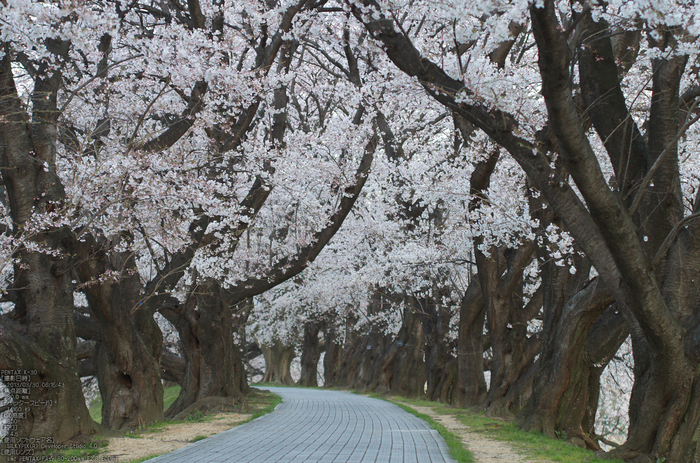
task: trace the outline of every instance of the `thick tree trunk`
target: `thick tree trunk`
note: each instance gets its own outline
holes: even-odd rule
[[[362,340],[356,353],[359,358],[358,369],[354,379],[348,386],[362,390],[374,390],[387,393],[390,389],[390,385],[381,379],[385,370],[392,361],[386,359],[392,347],[393,336],[387,334],[383,323],[377,323],[376,319],[371,322],[368,333],[362,336]],[[367,311],[369,319],[373,319],[385,311],[391,310],[391,304],[382,294],[382,290],[376,290]]]
[[[158,365],[153,357],[149,355],[134,353],[135,349],[131,349],[122,338],[118,341],[116,335],[108,341],[122,346],[115,351],[106,343],[99,343],[93,358],[93,362],[101,396],[103,400],[102,413],[102,423],[105,428],[112,429],[135,429],[163,419],[163,389]],[[114,354],[121,355],[115,359]]]
[[[113,251],[114,243],[98,243],[88,238],[84,257],[77,270],[85,286],[84,291],[88,301],[92,319],[100,334],[93,359],[103,404],[102,409],[102,425],[109,429],[137,428],[163,419],[163,391],[160,373],[160,358],[162,347],[162,333],[150,313],[139,306],[142,288],[133,253]],[[118,280],[103,277],[109,272],[120,272]]]
[[[98,431],[98,427],[88,413],[77,369],[76,340],[73,324],[73,303],[70,273],[66,272],[67,263],[60,257],[54,257],[44,253],[33,253],[21,252],[19,258],[21,263],[15,267],[16,307],[9,320],[0,316],[0,370],[12,370],[13,374],[25,376],[22,382],[27,384],[26,392],[13,395],[15,410],[19,417],[12,422],[16,427],[3,443],[19,443],[17,439],[50,437],[60,444],[74,439],[87,440]],[[19,384],[14,384],[6,377],[2,380],[10,387],[26,387]],[[60,237],[59,231],[45,234],[47,239]],[[49,249],[59,249],[56,243],[45,242]],[[1,445],[0,451],[13,450]]]
[[[165,417],[178,419],[195,410],[205,411],[214,405],[223,406],[238,403],[248,391],[248,387],[240,348],[234,344],[233,335],[234,330],[232,310],[218,282],[210,280],[197,285],[184,306],[179,305],[167,306],[160,309],[165,317],[175,325],[179,332],[186,365],[180,395],[165,413]],[[241,317],[235,317],[240,323]],[[242,317],[243,323],[247,317]]]
[[[619,448],[610,453],[627,461],[651,462],[655,459],[676,463],[697,461],[697,429],[700,418],[700,386],[697,373],[697,362],[683,355],[672,358],[655,352],[646,339],[638,333],[633,332],[632,338],[635,363],[635,381],[630,399],[630,421],[627,441]],[[697,325],[689,330],[697,332]]]
[[[359,347],[358,352],[363,358],[366,363],[370,363],[372,368],[366,370],[372,375],[365,379],[363,383],[363,389],[374,391],[381,393],[389,393],[396,384],[395,380],[397,355],[404,345],[404,341],[400,341],[387,336],[381,339],[367,340]],[[372,350],[367,350],[367,346],[371,346]],[[371,352],[377,350],[376,356]]]
[[[391,383],[391,391],[406,397],[418,397],[424,395],[426,380],[426,368],[424,359],[425,337],[423,329],[418,316],[414,308],[408,304],[405,309],[403,322],[395,343],[396,347],[395,373]]]
[[[696,221],[681,234],[669,253],[663,287],[664,296],[685,328],[685,341],[683,351],[672,356],[651,344],[641,330],[632,330],[635,381],[630,399],[630,420],[628,438],[624,445],[611,453],[626,460],[642,455],[650,455],[656,458],[664,458],[668,462],[682,462],[695,461],[699,458],[697,428],[700,421],[700,380],[697,375],[700,362],[700,314],[697,310],[697,301],[700,296],[700,288],[696,282],[700,280],[700,224]]]
[[[697,461],[696,433],[700,417],[700,386],[697,375],[697,365],[683,357],[674,359],[652,354],[652,360],[637,367],[639,344],[635,348],[635,382],[630,400],[630,424],[627,441],[618,449],[610,452],[615,456],[628,460],[646,455],[657,456],[663,455],[668,462],[679,462]]]
[[[486,311],[488,332],[492,350],[490,386],[486,397],[487,412],[494,416],[509,416],[513,413],[502,403],[510,388],[520,380],[532,364],[541,344],[536,337],[527,337],[527,322],[537,314],[523,309],[522,274],[535,247],[529,242],[515,250],[493,249],[489,258],[477,249],[477,263],[482,294]]]
[[[553,356],[555,351],[560,348],[559,325],[564,304],[587,282],[591,264],[584,258],[576,257],[562,265],[553,258],[548,248],[556,249],[559,244],[546,242],[536,248],[541,279],[541,284],[525,308],[516,312],[517,325],[526,325],[530,319],[541,311],[543,326],[541,332],[529,339],[528,346],[533,349],[541,345],[538,362],[530,365],[528,371],[512,384],[505,393],[490,404],[494,410],[498,410],[497,414],[513,416],[518,414],[532,396],[535,378],[540,377],[540,364]],[[539,224],[539,234],[546,238],[548,228],[553,225],[560,229],[564,228],[543,195],[529,194],[528,199],[532,216]],[[556,164],[556,175],[565,176],[564,169],[560,164]],[[574,266],[575,273],[571,274],[570,265]]]
[[[262,382],[291,386],[295,384],[291,374],[291,364],[296,355],[294,346],[287,346],[276,340],[272,346],[261,345],[265,361],[265,374]]]
[[[340,366],[342,361],[343,347],[338,338],[335,329],[331,326],[332,322],[327,321],[325,325],[325,344],[324,367],[324,387],[333,387],[338,385],[338,381]]]
[[[36,341],[21,332],[27,332],[13,323],[0,320],[0,370],[9,371],[2,379],[8,387],[23,387],[25,382],[30,384],[26,394],[13,394],[13,412],[18,414],[19,418],[14,419],[12,423],[17,428],[11,430],[0,446],[0,452],[14,451],[5,445],[21,443],[20,439],[43,438],[52,438],[56,444],[75,440],[88,441],[100,428],[91,418],[85,404],[81,383],[77,374],[77,365],[74,355],[66,354],[65,346],[53,344],[59,339],[56,329],[52,334],[48,328]],[[75,336],[65,328],[59,335],[66,340],[74,340]],[[0,453],[0,461],[7,461],[8,455]],[[9,376],[22,375],[11,381]]]
[[[394,371],[395,354],[396,342],[392,336],[384,334],[381,328],[373,327],[369,334],[365,336],[356,353],[360,358],[358,365],[358,369],[354,380],[350,383],[350,387],[365,390],[370,390],[378,392],[390,392],[392,384],[387,378],[388,371]]]
[[[62,86],[61,61],[68,53],[70,42],[55,40],[55,67],[50,73],[45,64],[39,67],[31,96],[32,115],[27,114],[26,105],[19,96],[14,82],[11,47],[6,43],[0,66],[0,162],[3,183],[9,204],[12,225],[11,236],[40,250],[20,249],[15,255],[14,280],[9,292],[14,296],[15,308],[9,316],[0,315],[0,370],[17,370],[31,383],[27,392],[14,398],[15,410],[20,416],[13,423],[17,427],[0,446],[0,459],[6,458],[7,444],[18,443],[18,439],[52,437],[57,444],[74,439],[89,439],[98,429],[88,412],[77,372],[76,341],[73,323],[73,301],[70,260],[74,237],[70,229],[47,226],[44,230],[27,232],[24,226],[38,214],[49,213],[61,208],[65,195],[56,171],[57,109],[57,89]]]
[[[318,381],[317,377],[318,373],[317,367],[321,352],[319,340],[320,323],[316,321],[308,321],[304,327],[304,336],[302,348],[301,363],[301,374],[299,384],[306,387],[314,387],[318,386]]]
[[[357,320],[352,314],[347,317],[345,324],[345,341],[342,347],[342,352],[338,353],[339,357],[337,372],[335,379],[334,385],[342,387],[348,387],[355,380],[362,354],[366,346],[366,342],[365,337],[353,329]]]
[[[458,402],[459,407],[464,408],[481,406],[486,402],[487,388],[484,373],[483,346],[483,338],[485,311],[481,289],[478,278],[473,278],[460,304],[459,345],[457,362],[458,366],[458,383],[459,387]]]
[[[429,400],[451,403],[456,397],[456,375],[457,377],[455,358],[451,353],[452,347],[448,341],[449,326],[452,315],[446,307],[437,305],[431,298],[424,298],[423,308],[427,309],[420,317],[425,335],[425,354],[427,385],[426,396]]]
[[[460,407],[473,407],[480,406],[485,403],[488,391],[484,376],[483,341],[484,325],[486,313],[486,308],[479,277],[472,275],[470,284],[460,304],[460,319],[458,339],[458,382],[459,386],[458,403]],[[476,164],[470,179],[470,193],[472,197],[469,204],[468,211],[473,212],[479,209],[488,191],[490,180],[500,155],[500,150],[492,150],[488,158]],[[465,141],[469,140],[475,130],[474,126],[459,114],[454,113],[453,118]],[[477,237],[473,244],[475,253],[480,253],[479,247],[484,241]]]
[[[446,404],[456,404],[458,393],[458,371],[457,360],[454,356],[449,355],[441,371],[441,375],[438,379],[432,400],[439,401]]]
[[[624,325],[623,317],[612,308],[607,314],[606,318],[600,321],[599,326],[594,335],[602,343],[594,347],[600,352],[593,359],[592,352],[588,350],[591,328],[605,310],[613,301],[611,294],[598,280],[594,281],[568,301],[564,307],[554,336],[559,342],[549,345],[552,349],[544,349],[538,361],[535,371],[532,396],[519,415],[519,422],[523,428],[537,430],[553,437],[564,432],[567,437],[585,442],[588,447],[598,449],[597,445],[588,433],[584,431],[584,421],[590,430],[591,418],[589,411],[591,396],[598,396],[598,390],[590,390],[591,368],[596,364],[600,367],[607,363],[617,350],[628,334],[621,329]],[[601,336],[603,332],[610,333],[610,336]],[[603,343],[606,348],[600,354]],[[568,342],[560,342],[564,338]]]

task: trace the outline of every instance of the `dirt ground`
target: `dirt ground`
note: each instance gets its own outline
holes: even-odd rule
[[[469,427],[457,421],[454,416],[438,414],[431,407],[422,407],[406,404],[419,413],[426,415],[441,424],[460,439],[466,448],[472,452],[477,463],[552,463],[547,460],[537,460],[525,457],[516,451],[506,443],[494,440],[486,437],[479,433],[470,431]]]
[[[138,437],[128,437],[110,438],[105,452],[100,454],[100,458],[104,457],[104,460],[109,461],[127,462],[148,456],[154,456],[170,452],[190,444],[197,438],[203,436],[207,437],[227,430],[250,418],[252,414],[238,413],[219,413],[212,416],[211,421],[202,422],[180,423],[169,425],[164,429],[138,434]]]

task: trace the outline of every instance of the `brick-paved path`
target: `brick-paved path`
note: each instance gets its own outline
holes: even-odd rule
[[[149,461],[153,463],[220,463],[264,463],[302,462],[339,463],[454,463],[443,439],[428,424],[388,402],[344,392],[291,388],[268,388],[285,400],[275,411],[250,422]]]

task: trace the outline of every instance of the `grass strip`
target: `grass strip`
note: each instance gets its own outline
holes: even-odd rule
[[[264,391],[268,393],[273,397],[268,397],[266,400],[252,403],[261,403],[269,402],[265,407],[254,412],[252,416],[247,420],[241,423],[241,424],[249,422],[258,418],[264,415],[273,411],[276,407],[278,405],[283,402],[283,399],[278,395],[268,391]],[[251,404],[250,400],[247,405],[249,408]]]
[[[501,421],[487,417],[482,413],[477,413],[466,411],[460,411],[457,415],[457,419],[475,432],[480,432],[494,439],[512,444],[516,448],[528,456],[560,463],[623,463],[618,459],[603,459],[596,457],[593,451],[579,447],[567,441],[567,436],[561,435],[558,439],[549,437],[541,433],[521,430],[515,422],[509,421]]]
[[[567,436],[562,435],[558,438],[552,438],[538,432],[525,431],[519,428],[515,422],[505,420],[486,417],[483,412],[478,412],[450,407],[442,403],[428,401],[417,399],[410,399],[400,398],[401,402],[405,404],[432,408],[437,414],[452,415],[461,423],[467,426],[470,432],[476,433],[495,440],[506,443],[527,458],[562,463],[623,463],[618,459],[605,459],[597,458],[593,451],[578,447],[567,441]]]
[[[146,461],[157,457],[161,455],[162,454],[151,454],[134,460],[130,460],[126,463],[141,463]]]

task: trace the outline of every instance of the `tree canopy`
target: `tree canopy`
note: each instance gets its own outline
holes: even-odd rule
[[[0,242],[3,308],[0,318],[0,370],[33,372],[31,392],[0,402],[0,414],[25,401],[35,401],[5,440],[52,435],[60,442],[89,438],[100,430],[87,413],[79,377],[96,376],[103,401],[102,427],[124,429],[208,407],[236,403],[249,391],[244,367],[252,343],[260,345],[268,365],[267,379],[286,383],[295,347],[302,351],[302,384],[313,385],[323,349],[326,384],[429,397],[515,419],[524,428],[562,436],[596,451],[609,442],[595,427],[603,372],[612,359],[631,349],[633,359],[626,442],[609,452],[626,460],[695,461],[700,408],[700,176],[697,161],[700,109],[700,10],[694,1],[596,2],[307,0],[254,1],[198,0],[62,2],[3,0],[0,6]],[[162,379],[180,382],[182,394],[169,410],[163,410]],[[177,353],[163,344],[164,326],[177,332]]]

